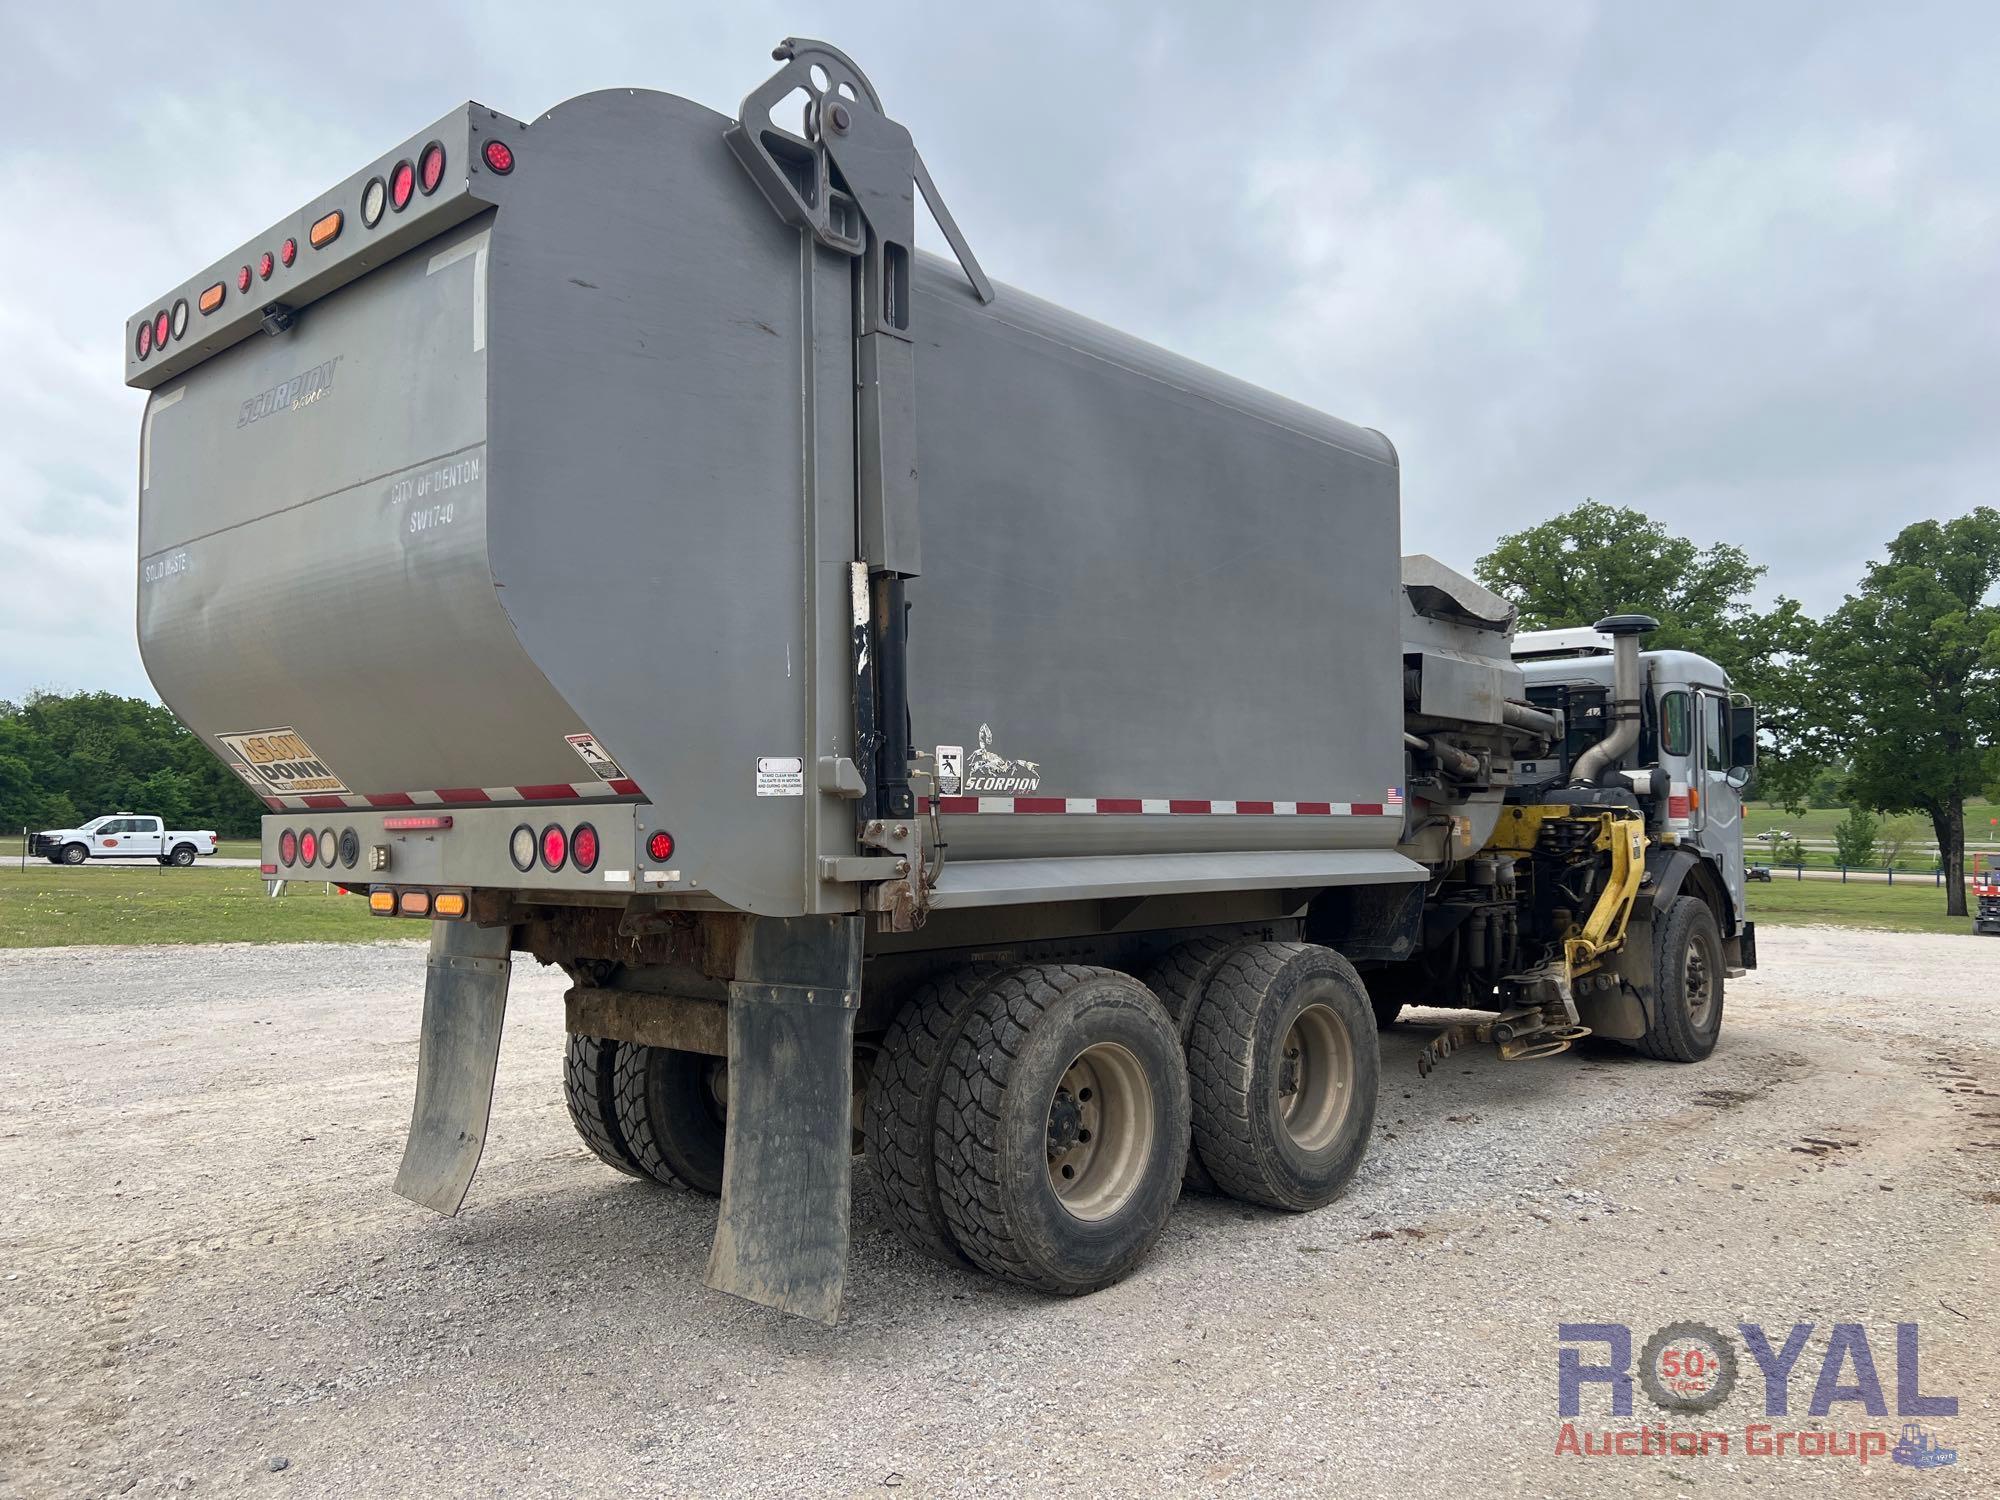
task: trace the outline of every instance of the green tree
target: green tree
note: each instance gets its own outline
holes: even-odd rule
[[[2000,510],[1982,507],[1949,522],[1925,521],[1910,525],[1888,544],[1887,560],[1869,563],[1860,587],[1829,617],[1815,653],[1814,678],[1827,734],[1851,759],[1850,796],[1883,812],[1920,812],[1930,820],[1943,866],[1948,915],[1965,916],[1963,815],[1966,801],[1985,785],[1993,745],[2000,742],[2000,608],[1986,602],[2000,579]]]
[[[1856,868],[1867,866],[1875,855],[1878,819],[1865,808],[1857,805],[1849,809],[1847,816],[1834,830],[1837,859],[1842,866]]]
[[[1662,626],[1645,643],[1649,649],[1684,649],[1712,658],[1728,673],[1732,687],[1753,697],[1773,743],[1761,757],[1756,780],[1758,796],[1799,810],[1823,761],[1808,754],[1807,662],[1815,628],[1796,601],[1780,596],[1764,611],[1753,606],[1752,595],[1766,571],[1740,547],[1722,542],[1704,549],[1636,510],[1588,500],[1546,522],[1503,537],[1473,568],[1479,581],[1517,604],[1523,630],[1588,625],[1611,613],[1636,612],[1657,616]]]
[[[1901,868],[1905,854],[1920,840],[1923,824],[1917,816],[1905,813],[1888,816],[1879,820],[1877,836],[1878,850],[1885,866]]]

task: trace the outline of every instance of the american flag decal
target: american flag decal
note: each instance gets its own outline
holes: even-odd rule
[[[1404,805],[1404,793],[1401,787],[1392,786],[1387,789],[1385,800],[1385,807],[1401,809]]]

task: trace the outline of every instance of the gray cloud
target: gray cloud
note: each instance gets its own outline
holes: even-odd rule
[[[137,396],[119,384],[123,316],[408,130],[470,96],[525,117],[592,87],[663,87],[726,110],[766,73],[768,46],[787,31],[824,36],[855,54],[915,136],[990,273],[1394,437],[1405,460],[1405,544],[1465,566],[1497,536],[1590,496],[1643,508],[1701,540],[1735,539],[1772,568],[1770,587],[1828,608],[1900,525],[1993,500],[2000,383],[1999,31],[1978,3],[1834,8],[1806,2],[1649,8],[1570,3],[1011,7],[951,17],[946,8],[435,5],[354,4],[327,10],[93,6],[9,13],[0,87],[0,697],[45,685],[148,691],[132,640]]]

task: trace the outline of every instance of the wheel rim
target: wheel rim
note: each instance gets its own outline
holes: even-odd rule
[[[1684,967],[1684,986],[1689,1020],[1697,1028],[1705,1027],[1708,1022],[1714,999],[1714,968],[1703,943],[1697,939],[1689,942]]]
[[[1296,1016],[1284,1039],[1277,1085],[1280,1119],[1289,1138],[1300,1148],[1308,1152],[1323,1150],[1335,1140],[1345,1120],[1353,1099],[1354,1053],[1346,1025],[1329,1005],[1309,1005]]]
[[[1063,1207],[1078,1219],[1101,1220],[1123,1208],[1138,1190],[1153,1154],[1155,1123],[1152,1086],[1137,1056],[1120,1044],[1105,1042],[1086,1048],[1065,1070],[1050,1103],[1048,1126],[1048,1169],[1051,1186]]]

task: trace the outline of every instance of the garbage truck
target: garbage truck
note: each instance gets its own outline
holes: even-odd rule
[[[895,1229],[924,1252],[1058,1295],[1103,1288],[1140,1264],[1186,1184],[1285,1212],[1331,1203],[1366,1151],[1379,1085],[1378,1027],[1429,1007],[1422,1066],[1472,1046],[1515,1060],[1555,1055],[1589,1034],[1690,1063],[1716,1046],[1727,979],[1754,965],[1737,796],[1754,755],[1755,715],[1713,661],[1643,646],[1650,619],[1618,614],[1551,637],[1516,632],[1512,605],[1400,541],[1398,454],[1390,441],[988,280],[914,145],[855,63],[829,44],[792,39],[733,116],[645,89],[589,93],[527,121],[467,102],[139,309],[126,328],[126,382],[147,392],[139,448],[138,639],[160,697],[264,800],[263,875],[328,880],[429,936],[411,1126],[395,1190],[446,1215],[463,1204],[484,1144],[512,963],[531,959],[566,975],[564,1094],[588,1151],[631,1179],[719,1197],[708,1284],[805,1317],[835,1321],[848,1257],[851,1159],[865,1154]],[[915,247],[920,195],[952,254]]]

